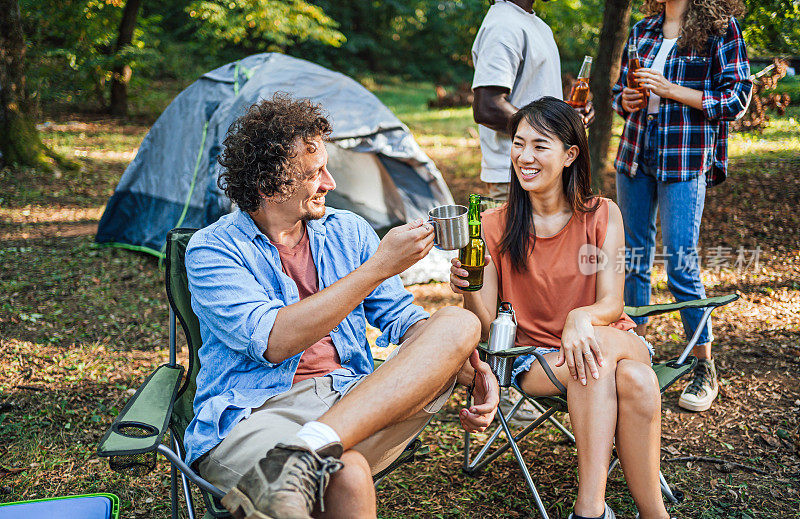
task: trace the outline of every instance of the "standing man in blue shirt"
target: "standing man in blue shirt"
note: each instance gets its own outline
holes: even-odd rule
[[[376,504],[372,476],[390,464],[446,401],[457,382],[470,386],[476,404],[459,412],[463,428],[479,432],[491,423],[499,401],[496,378],[475,353],[481,326],[472,313],[450,306],[430,315],[417,306],[397,275],[427,254],[433,243],[432,228],[422,220],[391,229],[381,241],[366,222],[355,214],[325,207],[325,194],[336,186],[328,170],[324,140],[332,130],[318,105],[278,95],[255,105],[230,128],[220,162],[225,168],[219,185],[240,209],[194,234],[187,249],[186,262],[193,308],[199,319],[202,338],[194,417],[184,436],[188,463],[194,464],[205,478],[228,492],[222,502],[236,518],[338,516],[376,517]],[[378,345],[401,344],[375,371],[365,329],[366,321],[383,331]]]

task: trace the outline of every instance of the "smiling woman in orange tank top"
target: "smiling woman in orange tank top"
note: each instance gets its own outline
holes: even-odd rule
[[[512,173],[508,203],[483,214],[483,230],[489,256],[482,289],[476,292],[461,291],[466,273],[454,258],[450,277],[452,290],[463,295],[465,307],[480,317],[484,340],[496,315],[498,300],[512,303],[518,320],[516,340],[517,346],[536,346],[560,382],[566,387],[569,412],[577,447],[579,487],[572,518],[611,518],[615,516],[604,500],[608,468],[614,442],[630,489],[642,518],[668,518],[661,495],[659,481],[660,439],[660,391],[650,361],[652,350],[646,341],[631,331],[635,323],[623,313],[624,259],[624,238],[621,212],[614,202],[592,195],[587,137],[581,119],[567,103],[546,96],[520,109],[511,120],[508,133],[513,137],[511,156]],[[543,396],[560,394],[533,356],[522,356],[515,362],[514,375],[519,386],[530,395]]]

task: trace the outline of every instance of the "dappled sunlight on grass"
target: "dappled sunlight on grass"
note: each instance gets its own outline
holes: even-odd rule
[[[461,136],[454,136],[437,134],[435,135],[425,135],[421,136],[416,139],[419,144],[425,148],[442,148],[447,147],[456,148],[460,151],[473,151],[480,152],[480,148],[479,139],[471,137]]]
[[[168,465],[162,460],[152,474],[136,479],[114,473],[95,454],[98,441],[120,409],[150,371],[167,359],[168,311],[162,271],[153,257],[124,250],[93,247],[92,237],[105,204],[148,129],[144,122],[125,124],[99,117],[69,115],[42,127],[46,143],[80,163],[79,171],[0,170],[0,383],[0,501],[111,490],[122,498],[125,517],[153,519],[169,516]],[[757,510],[763,517],[787,517],[797,511],[798,444],[800,333],[800,176],[800,108],[794,106],[786,118],[774,118],[762,134],[731,134],[730,180],[708,192],[701,236],[701,251],[723,251],[735,261],[737,248],[762,248],[760,264],[740,270],[731,265],[704,269],[702,279],[710,296],[738,292],[742,298],[714,313],[715,355],[720,375],[720,397],[710,411],[700,414],[685,413],[675,406],[683,381],[667,391],[663,401],[663,473],[688,496],[670,511],[680,517],[745,517],[744,510]],[[431,450],[430,458],[400,468],[377,489],[379,517],[528,517],[534,506],[512,457],[505,455],[473,479],[461,471],[463,437],[457,415],[466,395],[461,387],[420,437]],[[479,192],[480,150],[470,107],[429,111],[426,100],[434,97],[433,83],[394,81],[367,85],[412,129],[421,147],[439,166],[456,200],[464,203],[467,193]],[[575,450],[548,427],[535,432],[520,444],[552,517],[564,517],[570,511],[576,490]],[[679,353],[685,333],[678,313],[652,318],[647,332],[661,361]],[[430,312],[461,301],[444,283],[409,286],[417,303]],[[769,476],[699,464],[669,463],[670,456],[706,456],[738,461],[770,471]],[[610,477],[607,500],[624,517],[636,514],[620,470]],[[653,274],[653,302],[672,302],[663,265],[657,264]],[[615,116],[610,154],[613,161],[622,120]],[[393,349],[371,348],[375,358],[385,358]],[[368,328],[368,340],[373,346],[379,330]],[[178,357],[187,365],[185,346]]]
[[[11,209],[0,207],[0,222],[13,223],[33,223],[58,222],[62,223],[73,222],[78,222],[90,220],[99,220],[105,206],[99,206],[86,208],[66,207],[55,207],[47,205],[29,205],[22,208]]]
[[[107,201],[124,170],[133,158],[147,130],[148,126],[133,124],[126,125],[111,119],[95,119],[75,115],[76,120],[61,122],[48,122],[40,125],[43,141],[56,152],[69,159],[75,159],[79,169],[49,171],[25,169],[13,173],[8,168],[0,170],[0,180],[5,188],[0,193],[0,207],[8,211],[0,214],[0,219],[23,223],[28,219],[7,212],[17,208],[30,211],[33,204],[56,211],[64,207],[80,208],[88,210],[96,209]]]
[[[56,148],[67,149],[90,150],[110,152],[135,152],[141,142],[149,127],[141,125],[122,125],[118,122],[113,120],[102,120],[96,121],[89,119],[82,121],[72,121],[40,125],[44,142],[48,145]]]
[[[800,158],[800,127],[797,122],[800,118],[800,107],[794,106],[788,109],[785,117],[778,117],[772,114],[766,128],[761,132],[736,132],[731,134],[729,142],[729,157],[734,158]]]

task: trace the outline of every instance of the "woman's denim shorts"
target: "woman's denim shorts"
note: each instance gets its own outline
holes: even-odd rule
[[[513,364],[512,375],[512,379],[518,384],[517,376],[522,373],[529,371],[536,360],[535,356],[531,354],[518,357]],[[654,354],[654,347],[645,338],[639,335],[631,328],[628,332],[632,333],[642,341],[649,352],[651,359]],[[545,347],[537,347],[535,351],[542,355],[559,351],[559,348]]]

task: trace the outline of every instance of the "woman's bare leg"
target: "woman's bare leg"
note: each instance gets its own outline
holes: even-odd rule
[[[569,413],[576,444],[578,463],[578,492],[574,508],[575,514],[587,517],[595,517],[603,514],[607,476],[617,418],[617,407],[615,373],[612,364],[607,364],[610,368],[600,368],[600,377],[596,381],[589,376],[586,386],[570,378],[567,385],[567,397]]]
[[[618,362],[616,371],[617,415],[616,446],[629,490],[643,519],[669,517],[664,506],[659,484],[661,409],[661,398],[656,375],[650,367],[640,362],[624,359]]]
[[[615,433],[617,428],[617,392],[616,371],[619,362],[626,359],[641,364],[649,369],[649,356],[640,340],[632,335],[609,327],[595,327],[596,336],[604,355],[605,365],[599,368],[599,379],[588,377],[586,387],[570,376],[567,366],[554,367],[559,353],[544,355],[558,379],[567,387],[569,412],[577,447],[579,488],[574,509],[576,514],[592,517],[602,515],[604,508],[607,475]],[[519,383],[528,394],[545,396],[559,394],[537,362],[531,371],[524,375]],[[656,489],[660,488],[656,479]]]

